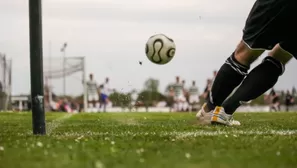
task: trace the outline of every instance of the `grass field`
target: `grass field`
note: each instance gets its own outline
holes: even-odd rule
[[[112,113],[82,114],[46,113],[47,131],[47,136],[33,136],[31,132],[31,113],[0,113],[0,168],[7,168],[15,167],[34,168],[38,167],[47,168],[63,168],[67,166],[73,168],[140,168],[144,167],[151,168],[209,168],[250,167],[254,168],[275,167],[292,168],[297,166],[297,113],[240,113],[235,116],[243,124],[239,127],[205,126],[198,125],[195,121],[194,114],[184,113]]]

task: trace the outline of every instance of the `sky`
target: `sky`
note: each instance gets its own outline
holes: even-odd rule
[[[86,74],[93,73],[97,82],[102,83],[106,77],[110,77],[110,86],[120,91],[126,92],[134,89],[141,90],[146,79],[152,77],[160,80],[160,91],[164,91],[167,84],[175,81],[175,76],[179,76],[186,81],[187,87],[194,79],[202,92],[206,84],[206,79],[212,77],[213,70],[217,70],[225,60],[234,50],[242,35],[242,30],[248,13],[254,2],[249,0],[148,0],[43,0],[43,52],[44,60],[48,60],[49,56],[58,58],[53,60],[58,60],[64,55],[59,51],[64,42],[68,43],[65,53],[66,57],[85,56]],[[0,52],[4,53],[13,61],[12,78],[12,95],[30,93],[29,32],[28,0],[10,0],[8,1],[0,1],[0,20],[1,24],[0,37]],[[150,62],[145,55],[145,44],[148,38],[157,33],[162,33],[172,38],[176,44],[176,54],[170,63],[163,65],[157,65]],[[286,73],[280,77],[279,83],[274,87],[278,89],[290,89],[297,84],[295,59],[286,66]],[[76,95],[82,91],[81,73],[66,78],[66,93]],[[62,80],[51,80],[54,92],[61,94],[63,90]],[[251,66],[253,67],[258,64],[264,55]],[[141,66],[138,61],[144,62]]]

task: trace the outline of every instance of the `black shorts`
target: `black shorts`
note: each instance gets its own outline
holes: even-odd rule
[[[273,97],[272,103],[274,104],[278,102],[279,102],[279,97],[278,96],[274,98]]]
[[[282,48],[287,51],[293,55],[297,58],[297,28],[296,24],[297,20],[297,0],[257,0],[251,10],[246,22],[245,26],[243,30],[243,40],[250,48],[255,49],[260,49],[271,50],[275,45],[279,43]]]

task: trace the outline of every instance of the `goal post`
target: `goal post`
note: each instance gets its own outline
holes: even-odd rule
[[[7,59],[5,54],[0,53],[0,111],[4,111],[8,110],[8,106],[10,101],[11,95],[11,82],[12,64],[12,60],[9,60]]]
[[[54,101],[52,95],[61,95],[61,97],[68,96],[74,96],[78,97],[82,95],[83,96],[82,103],[83,107],[83,111],[86,111],[87,104],[86,79],[86,74],[85,57],[44,57],[44,66],[43,70],[45,81],[45,85],[48,89],[48,94],[45,95],[46,103],[50,103]],[[66,95],[63,94],[61,89],[63,88],[64,93],[64,81],[66,88]]]
[[[31,89],[32,111],[32,118],[33,134],[35,135],[39,134],[40,135],[45,135],[46,133],[45,115],[44,108],[44,94],[43,90],[44,86],[43,79],[43,65],[42,58],[43,60],[42,43],[42,7],[41,0],[29,0],[29,26],[30,48],[30,61]]]

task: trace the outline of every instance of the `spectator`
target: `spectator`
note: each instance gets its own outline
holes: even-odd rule
[[[274,89],[272,88],[270,93],[269,96],[269,97],[271,101],[270,107],[270,111],[280,111],[280,104],[279,97],[276,93]]]
[[[294,103],[294,99],[292,95],[290,93],[288,89],[287,92],[285,96],[285,101],[286,109],[287,113],[289,111],[289,107]]]
[[[209,93],[211,89],[212,80],[211,79],[207,79],[207,83],[203,93],[203,97],[204,99],[208,99]]]
[[[0,82],[0,92],[3,92],[4,90],[1,80]]]
[[[170,110],[170,112],[172,112],[172,108],[173,110],[175,104],[174,100],[175,94],[173,86],[170,86],[169,89],[167,97],[167,105],[169,106]]]
[[[213,81],[216,76],[217,74],[217,71],[215,69],[213,72]]]

